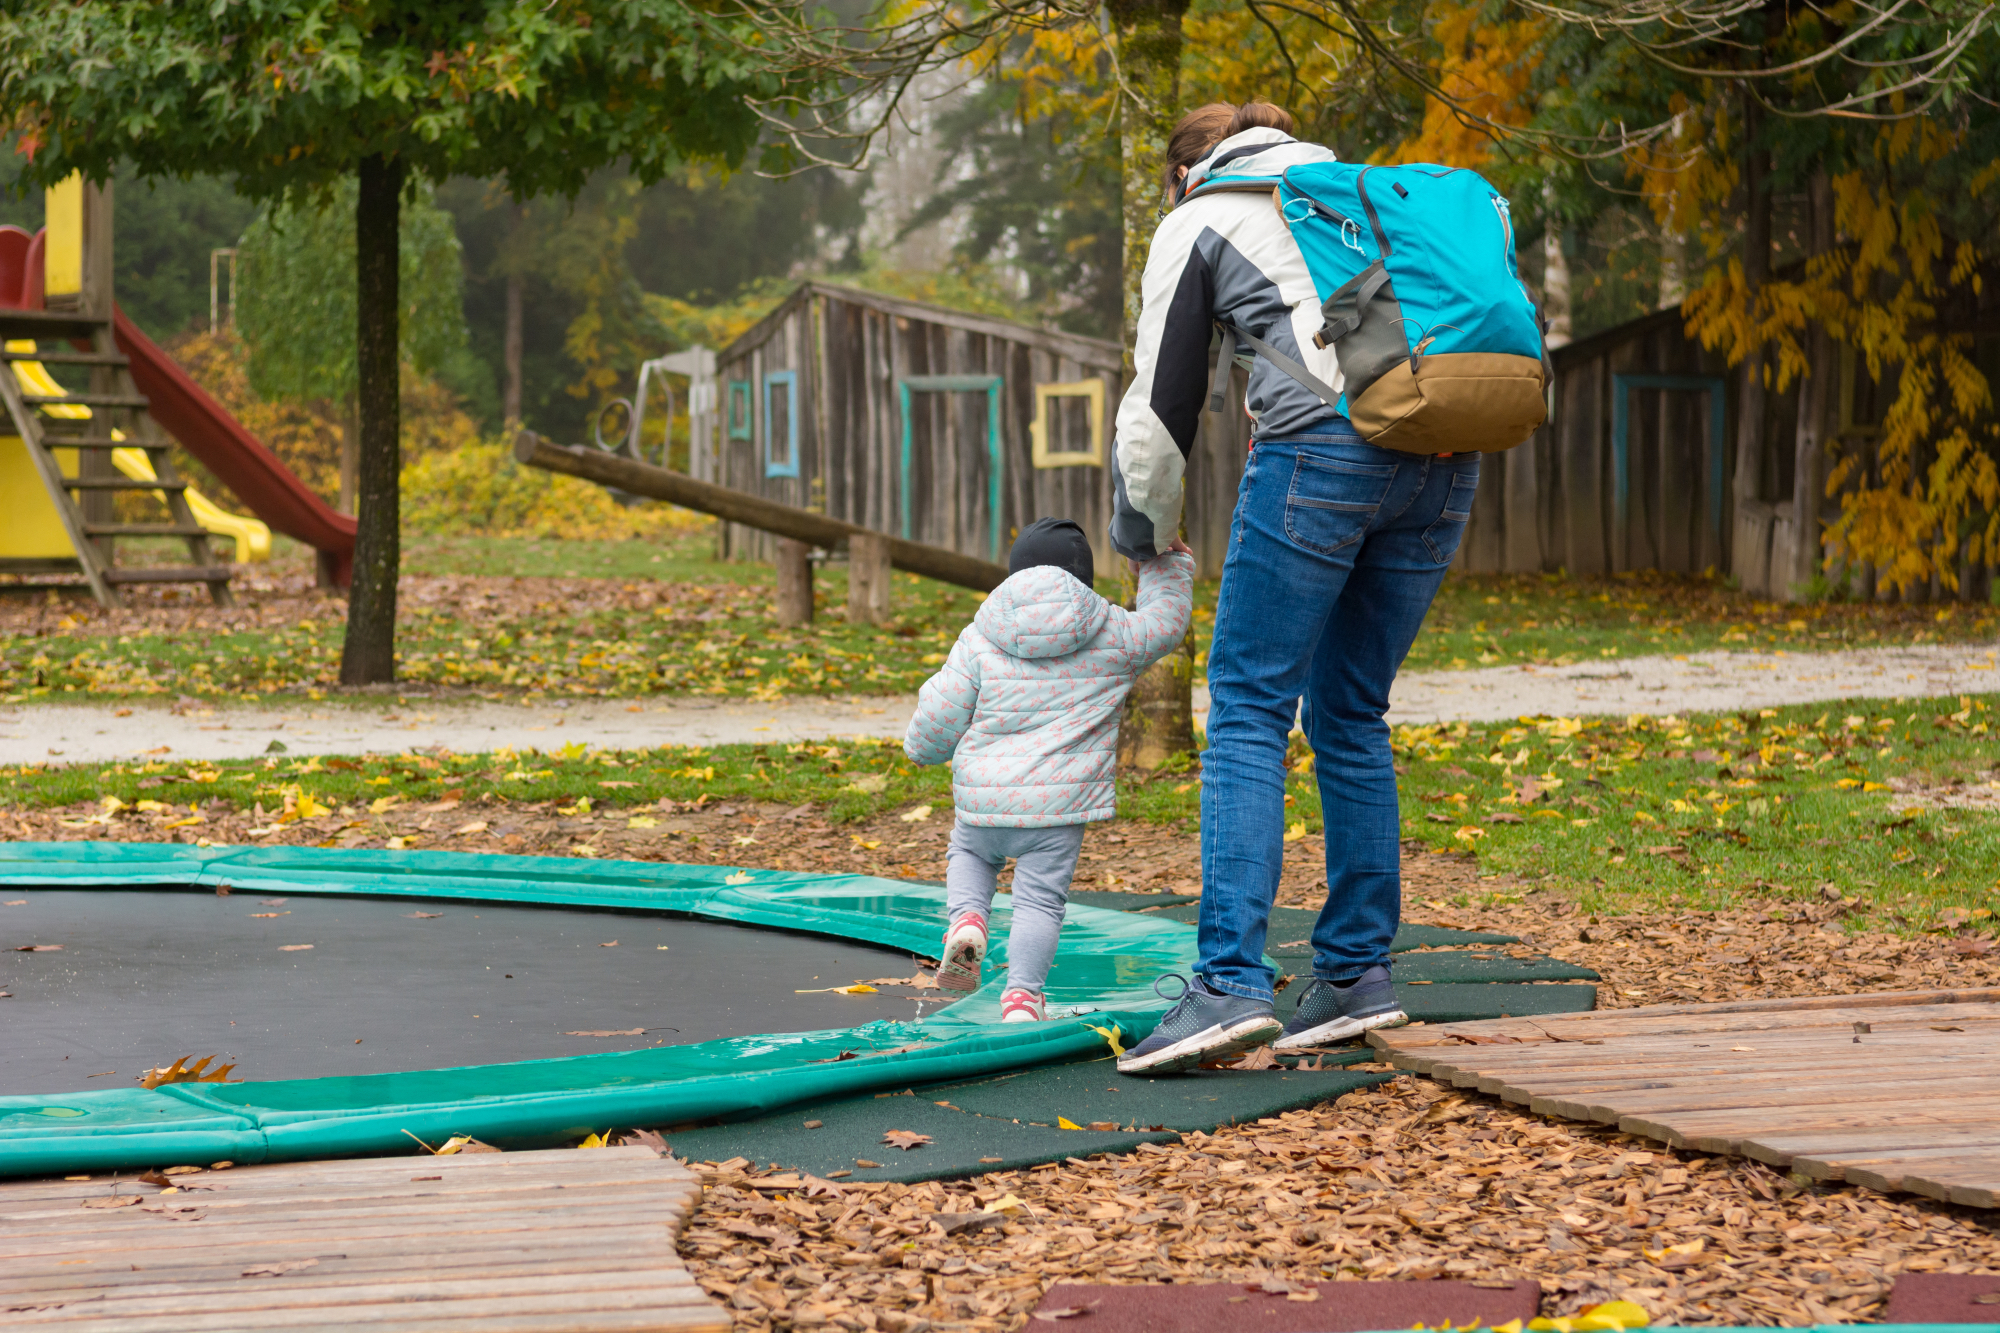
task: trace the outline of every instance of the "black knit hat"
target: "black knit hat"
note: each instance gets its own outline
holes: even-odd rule
[[[1009,573],[1040,566],[1054,566],[1065,570],[1087,587],[1092,587],[1094,578],[1094,558],[1092,550],[1081,527],[1073,520],[1058,518],[1040,518],[1022,531],[1010,550]]]

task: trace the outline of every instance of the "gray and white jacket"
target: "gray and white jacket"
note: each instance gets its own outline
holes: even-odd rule
[[[1110,533],[1113,546],[1129,559],[1151,559],[1178,534],[1185,466],[1209,391],[1211,334],[1217,319],[1237,326],[1290,356],[1338,392],[1343,386],[1335,354],[1312,345],[1312,336],[1322,325],[1321,303],[1305,260],[1276,207],[1271,191],[1222,191],[1187,199],[1164,218],[1154,237],[1143,277],[1142,304],[1134,350],[1135,374],[1116,415],[1113,461],[1114,509]],[[1212,173],[1278,182],[1286,169],[1299,164],[1336,160],[1331,150],[1259,127],[1226,139],[1190,171],[1185,189],[1192,194]],[[1250,371],[1247,402],[1256,435],[1269,437],[1295,432],[1333,415],[1326,403],[1286,373],[1259,357]]]

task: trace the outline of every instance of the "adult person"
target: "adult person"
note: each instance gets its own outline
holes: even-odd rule
[[[1406,1022],[1391,985],[1389,948],[1400,918],[1400,821],[1386,712],[1390,687],[1458,547],[1478,482],[1478,453],[1418,455],[1371,446],[1317,394],[1261,356],[1251,366],[1246,397],[1254,435],[1235,507],[1208,658],[1210,705],[1201,789],[1201,895],[1196,975],[1153,1033],[1119,1060],[1121,1073],[1169,1074],[1265,1043],[1299,1049]],[[1220,320],[1263,340],[1339,393],[1343,382],[1336,355],[1312,343],[1323,322],[1320,296],[1270,190],[1290,166],[1335,160],[1329,149],[1295,140],[1290,115],[1268,104],[1203,106],[1184,117],[1169,138],[1166,189],[1173,206],[1157,230],[1144,275],[1133,379],[1117,414],[1111,542],[1126,557],[1144,561],[1173,546],[1179,530],[1183,474],[1206,397],[1212,326]],[[1327,896],[1313,932],[1313,976],[1288,1024],[1274,1017],[1274,976],[1262,957],[1284,855],[1286,748],[1303,697],[1302,725],[1315,756],[1325,831]],[[1199,192],[1214,172],[1236,188]]]

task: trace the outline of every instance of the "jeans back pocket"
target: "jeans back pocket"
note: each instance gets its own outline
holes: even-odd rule
[[[1364,536],[1386,497],[1399,465],[1352,462],[1300,452],[1297,459],[1286,506],[1285,525],[1287,536],[1300,547],[1320,553],[1332,553]]]
[[[1459,548],[1475,502],[1479,477],[1478,461],[1475,456],[1470,466],[1455,468],[1441,514],[1425,531],[1424,540],[1435,562],[1440,565],[1449,564]]]

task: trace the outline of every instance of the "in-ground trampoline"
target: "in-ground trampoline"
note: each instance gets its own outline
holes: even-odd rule
[[[261,1161],[395,1150],[464,1133],[508,1146],[549,1146],[616,1125],[669,1125],[748,1116],[810,1098],[906,1086],[1108,1052],[1108,1036],[1141,1037],[1166,1007],[1150,988],[1159,973],[1191,965],[1194,931],[1180,922],[1073,905],[1048,995],[1056,1022],[997,1024],[1007,912],[998,912],[991,984],[945,1009],[938,992],[885,987],[873,994],[831,993],[850,982],[912,976],[912,955],[932,953],[943,921],[943,889],[882,879],[562,858],[77,842],[0,847],[0,992],[0,1175],[178,1162]],[[136,1086],[144,1069],[211,1053],[236,1065],[241,1082]]]

